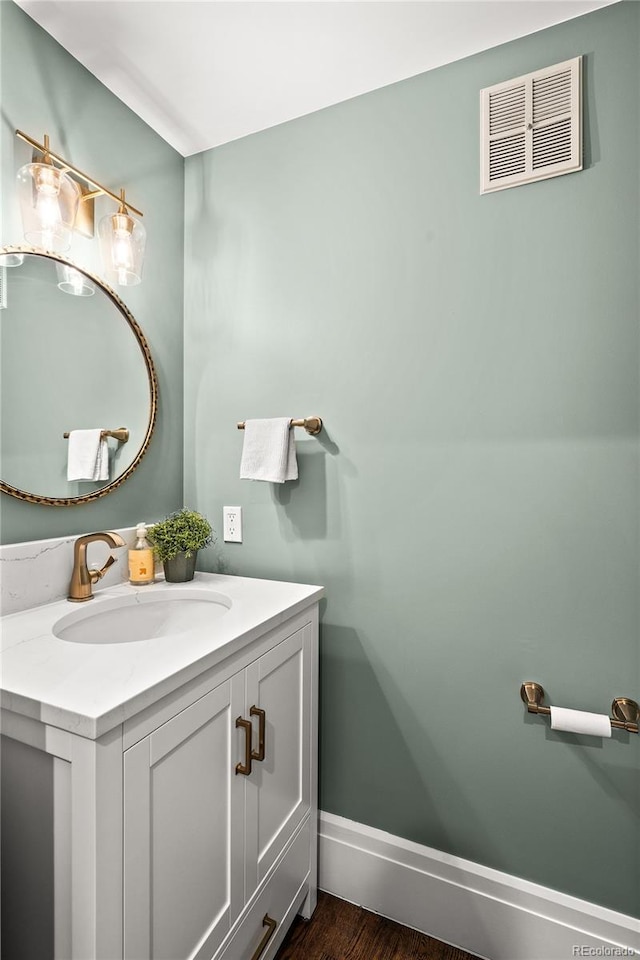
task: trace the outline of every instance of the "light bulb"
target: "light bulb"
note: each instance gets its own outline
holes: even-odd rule
[[[131,246],[131,230],[121,223],[126,219],[123,215],[116,215],[113,217],[114,225],[113,233],[112,258],[113,264],[116,269],[122,268],[127,269],[131,268],[133,258]]]
[[[43,230],[53,231],[57,223],[60,219],[60,210],[57,196],[46,193],[39,192],[36,201],[36,214],[40,221]]]
[[[34,170],[32,175],[34,176],[36,190],[39,197],[56,197],[60,194],[61,180],[61,171],[48,164],[34,164]]]
[[[56,229],[61,221],[61,216],[57,193],[50,185],[48,184],[37,188],[37,195],[35,209],[35,214],[40,223],[43,246],[47,249],[53,249]]]

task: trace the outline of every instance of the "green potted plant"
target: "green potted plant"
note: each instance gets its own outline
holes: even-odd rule
[[[155,555],[163,564],[166,581],[171,582],[185,582],[193,579],[198,551],[214,542],[213,530],[207,519],[199,513],[185,508],[173,513],[151,527],[148,533],[148,538],[153,547]]]

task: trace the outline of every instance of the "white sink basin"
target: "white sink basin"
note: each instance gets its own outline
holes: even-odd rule
[[[137,593],[133,596],[124,596],[101,599],[95,605],[90,601],[80,609],[74,610],[61,618],[53,625],[52,633],[58,638],[65,641],[87,644],[110,644],[140,641],[180,634],[208,626],[231,608],[231,600],[224,595],[207,590],[176,587],[156,589],[148,594]]]

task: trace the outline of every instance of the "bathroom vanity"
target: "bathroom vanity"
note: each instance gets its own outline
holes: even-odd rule
[[[316,824],[318,603],[322,587],[197,573],[191,584],[134,588],[126,584],[98,591],[92,602],[75,605],[63,600],[2,618],[3,889],[6,895],[3,941],[13,960],[30,957],[83,960],[271,960],[296,912],[309,917],[316,901]]]

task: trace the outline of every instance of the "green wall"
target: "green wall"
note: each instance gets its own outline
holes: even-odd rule
[[[123,185],[131,202],[143,212],[148,237],[142,285],[116,290],[138,321],[149,343],[159,378],[159,416],[150,448],[136,472],[112,494],[93,503],[69,508],[33,505],[3,495],[0,507],[0,527],[3,544],[134,524],[141,519],[154,520],[182,504],[182,453],[184,160],[11,1],[0,0],[0,87],[2,111],[0,138],[0,178],[2,202],[0,245],[23,243],[14,183],[18,168],[30,159],[31,149],[13,134],[17,127],[39,140],[48,132],[52,148],[117,193]],[[101,273],[96,242],[75,235],[69,257],[90,270]],[[34,420],[55,389],[56,356],[50,358],[53,373],[50,383],[34,382],[32,394]],[[112,369],[111,390],[122,393],[124,370]],[[96,200],[96,220],[115,209],[112,201]],[[100,350],[91,357],[78,355],[78,366],[101,363]],[[67,338],[58,345],[67,360],[75,341]]]
[[[604,713],[614,695],[640,696],[638,581],[638,415],[640,4],[623,3],[192,158],[186,162],[184,501],[204,511],[220,531],[223,503],[244,506],[244,544],[219,544],[202,557],[210,570],[323,583],[321,793],[322,808],[636,916],[640,900],[640,738],[617,734],[607,743],[550,732],[548,722],[526,715],[517,693],[524,678],[541,681],[551,702]],[[2,541],[10,542],[124,525],[162,515],[183,503],[182,159],[12,3],[0,1],[2,244],[21,237],[12,179],[29,152],[13,135],[16,127],[50,139],[70,160],[127,194],[144,211],[149,240],[143,284],[123,296],[148,337],[160,377],[160,412],[155,438],[137,473],[113,494],[83,508],[38,507],[2,497]],[[483,87],[582,53],[585,57],[585,171],[481,198],[478,194],[478,91]],[[234,424],[244,417],[321,414],[326,430],[316,439],[297,431],[300,481],[280,487],[238,480],[242,436]],[[77,240],[71,257],[98,270],[94,246]],[[34,384],[34,415],[47,398],[43,384]]]
[[[638,589],[638,353],[640,4],[622,3],[186,160],[185,387],[185,499],[221,526],[222,504],[243,505],[244,544],[219,544],[205,556],[211,570],[326,584],[321,647],[321,807],[329,811],[633,915],[640,913],[640,738],[622,734],[607,742],[551,732],[547,721],[526,715],[518,694],[521,680],[539,680],[551,703],[606,713],[614,696],[640,696]],[[580,54],[585,55],[585,171],[479,197],[479,89]],[[316,440],[297,432],[300,480],[280,486],[238,480],[242,418],[322,415],[326,430]]]

